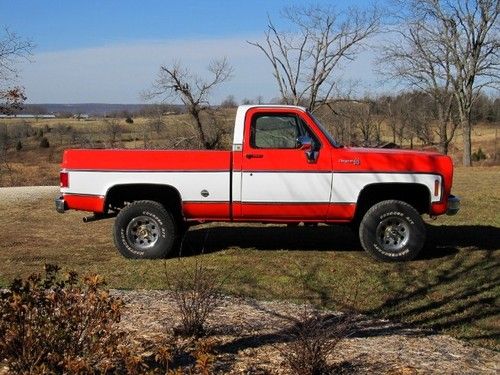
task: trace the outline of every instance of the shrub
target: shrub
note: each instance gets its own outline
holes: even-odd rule
[[[196,374],[205,375],[213,374],[214,362],[215,356],[214,351],[215,341],[208,339],[201,339],[194,342],[184,342],[184,344],[178,345],[172,343],[173,340],[165,341],[156,341],[150,342],[152,355],[149,362],[150,368],[157,370],[153,373],[160,373],[168,375]]]
[[[60,276],[58,267],[54,265],[45,265],[45,275],[33,274],[25,280],[15,279],[8,290],[0,294],[0,362],[5,361],[12,373],[85,373],[104,372],[112,367],[110,361],[117,356],[117,343],[121,341],[121,334],[115,330],[115,324],[120,320],[122,303],[119,299],[111,297],[107,291],[103,289],[104,283],[103,279],[96,275],[89,276],[80,281],[76,273],[72,272],[65,278]]]
[[[333,369],[328,365],[327,361],[328,357],[332,355],[338,343],[348,335],[351,330],[353,320],[351,314],[339,315],[323,315],[317,312],[312,312],[305,306],[303,313],[297,319],[292,319],[293,323],[284,338],[286,343],[280,351],[285,361],[285,365],[295,374],[308,375],[318,375],[331,373]]]
[[[297,263],[297,272],[290,275],[301,287],[301,296],[304,303],[298,316],[287,316],[291,324],[283,335],[284,345],[277,348],[280,352],[284,360],[284,364],[293,374],[308,375],[315,375],[341,372],[345,369],[328,365],[328,359],[334,356],[336,347],[344,338],[350,334],[354,327],[355,317],[353,306],[357,297],[357,292],[354,293],[354,301],[347,301],[341,302],[346,312],[333,314],[322,313],[320,308],[325,307],[325,302],[320,291],[327,285],[324,285],[318,289],[318,281],[319,262],[304,264]]]
[[[39,147],[42,148],[49,148],[50,146],[50,144],[47,138],[46,137],[42,137],[40,141]]]
[[[478,161],[485,160],[487,157],[485,153],[483,152],[481,148],[480,147],[477,151],[472,154],[472,160],[474,161]]]
[[[222,299],[221,288],[222,284],[216,271],[210,269],[202,262],[197,260],[192,267],[184,265],[181,268],[181,274],[176,276],[174,280],[170,280],[167,274],[167,282],[173,294],[174,300],[181,317],[181,325],[176,329],[176,333],[185,336],[201,337],[207,335],[207,330],[206,323],[211,314],[221,305]]]

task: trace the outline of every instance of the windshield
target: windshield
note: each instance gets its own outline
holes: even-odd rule
[[[322,124],[311,112],[308,112],[310,116],[311,116],[315,123],[325,136],[331,144],[332,145],[335,147],[342,147],[342,145],[335,141],[335,140],[325,127]]]

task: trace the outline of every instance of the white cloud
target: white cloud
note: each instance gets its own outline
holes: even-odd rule
[[[253,98],[259,95],[269,99],[278,95],[270,66],[261,52],[246,43],[246,39],[242,37],[221,39],[161,41],[148,41],[91,48],[39,53],[34,56],[34,63],[22,65],[21,82],[25,86],[29,102],[34,103],[72,103],[95,102],[118,103],[141,103],[140,92],[150,87],[158,72],[161,64],[168,64],[178,60],[197,73],[203,75],[210,60],[218,58],[227,57],[234,68],[234,78],[214,93],[213,102],[217,103],[231,93],[238,99]],[[375,84],[375,79],[371,71],[372,53],[366,52],[355,62],[351,63],[346,67],[344,77],[356,78]],[[255,36],[247,38],[255,41]]]

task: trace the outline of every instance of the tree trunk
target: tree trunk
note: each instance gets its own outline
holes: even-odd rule
[[[448,153],[448,145],[447,128],[447,124],[443,121],[440,120],[439,131],[439,151],[443,154],[447,155]]]
[[[463,143],[464,147],[463,154],[463,165],[467,167],[468,167],[472,166],[471,157],[472,152],[471,131],[471,123],[470,118],[466,117],[462,119],[461,118],[461,122],[463,133]]]
[[[211,144],[208,142],[204,133],[201,121],[199,114],[199,112],[195,110],[192,110],[191,113],[194,119],[196,124],[196,128],[198,133],[198,137],[202,145],[205,149],[211,149]]]

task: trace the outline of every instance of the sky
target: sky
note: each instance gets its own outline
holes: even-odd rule
[[[280,25],[280,13],[283,7],[308,4],[308,1],[274,0],[231,1],[227,0],[196,1],[146,0],[71,0],[0,0],[0,26],[32,40],[36,46],[30,62],[19,62],[20,75],[17,83],[25,87],[29,103],[144,103],[141,93],[151,87],[158,74],[160,66],[178,61],[200,76],[204,76],[210,60],[226,57],[234,69],[233,78],[213,93],[212,102],[216,103],[233,94],[238,101],[244,98],[254,98],[260,95],[269,100],[278,95],[270,64],[259,49],[249,45],[246,41],[261,41],[269,18]],[[381,86],[373,70],[374,52],[368,51],[361,54],[357,60],[348,64],[340,74],[345,78],[359,80],[358,93],[376,92]],[[345,0],[336,7],[366,6],[369,0]],[[322,3],[314,0],[311,4]]]

